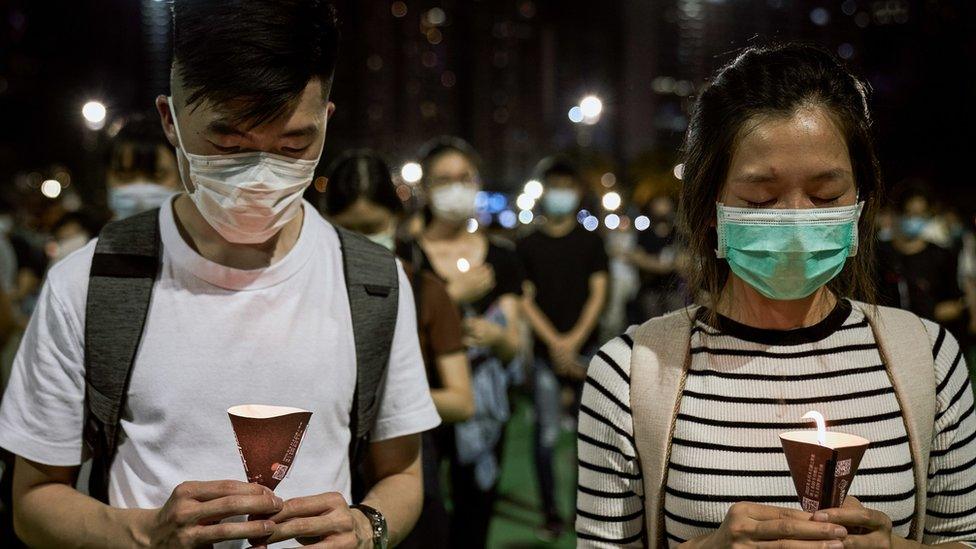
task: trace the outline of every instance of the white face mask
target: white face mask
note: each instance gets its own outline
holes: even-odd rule
[[[124,219],[132,216],[161,206],[174,193],[172,189],[155,183],[145,182],[139,182],[108,188],[108,202],[115,219]]]
[[[467,182],[456,182],[438,186],[431,190],[430,197],[432,210],[435,216],[443,220],[456,223],[464,222],[476,215],[476,199],[480,188],[479,184]]]
[[[265,152],[251,152],[220,155],[199,155],[188,153],[184,148],[172,99],[168,98],[181,153],[187,158],[189,174],[185,173],[181,162],[180,171],[184,184],[193,183],[194,191],[188,193],[199,211],[212,227],[229,243],[256,244],[268,241],[301,212],[303,193],[312,181],[315,169],[321,157],[321,149],[317,160],[302,160]]]

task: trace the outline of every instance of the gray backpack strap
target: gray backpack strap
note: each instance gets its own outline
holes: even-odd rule
[[[643,476],[645,532],[646,545],[650,547],[665,547],[663,504],[672,437],[690,360],[690,344],[691,330],[698,307],[693,306],[649,320],[636,330],[631,361],[631,376],[630,394],[634,435]]]
[[[100,233],[91,267],[86,308],[85,337],[85,421],[83,429],[83,441],[93,460],[89,486],[90,496],[107,504],[109,471],[119,442],[119,424],[126,397],[131,371],[140,342],[151,299],[153,286],[159,269],[159,209],[108,224]]]
[[[898,309],[855,303],[869,321],[901,409],[908,436],[915,477],[915,513],[909,537],[919,542],[923,539],[926,510],[929,461],[937,406],[935,363],[927,330],[919,317],[910,312]]]
[[[336,227],[341,242],[346,285],[352,318],[357,368],[357,381],[350,418],[351,440],[349,450],[351,468],[356,469],[362,462],[369,446],[370,436],[377,416],[390,355],[397,319],[399,300],[399,279],[395,258],[389,251],[358,234]]]

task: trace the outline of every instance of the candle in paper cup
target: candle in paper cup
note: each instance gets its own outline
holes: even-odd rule
[[[824,417],[818,412],[808,412],[802,418],[815,420],[816,431],[795,431],[782,433],[780,437],[801,506],[806,512],[814,512],[823,509],[840,507],[843,503],[864,453],[869,444],[868,440],[858,436],[826,430]]]
[[[298,408],[250,404],[231,407],[227,410],[236,439],[248,482],[258,483],[273,490],[285,477],[292,465],[304,436],[312,412]]]
[[[471,266],[469,261],[464,258],[460,258],[457,262],[457,267],[460,273],[466,273],[470,270]]]

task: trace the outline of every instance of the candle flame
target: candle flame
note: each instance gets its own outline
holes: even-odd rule
[[[818,434],[818,441],[821,446],[826,446],[826,432],[825,419],[823,415],[816,411],[809,411],[801,417],[804,419],[811,419],[815,421]]]
[[[462,273],[467,273],[470,269],[470,264],[468,260],[464,258],[460,258],[457,262],[457,266],[458,270]]]

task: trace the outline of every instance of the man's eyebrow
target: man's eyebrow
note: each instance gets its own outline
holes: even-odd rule
[[[227,122],[220,120],[211,121],[207,126],[206,131],[212,133],[223,135],[229,135],[244,136],[247,134],[239,130]]]
[[[311,124],[304,127],[293,129],[283,133],[281,136],[285,138],[315,136],[318,132],[318,127],[312,124]]]

